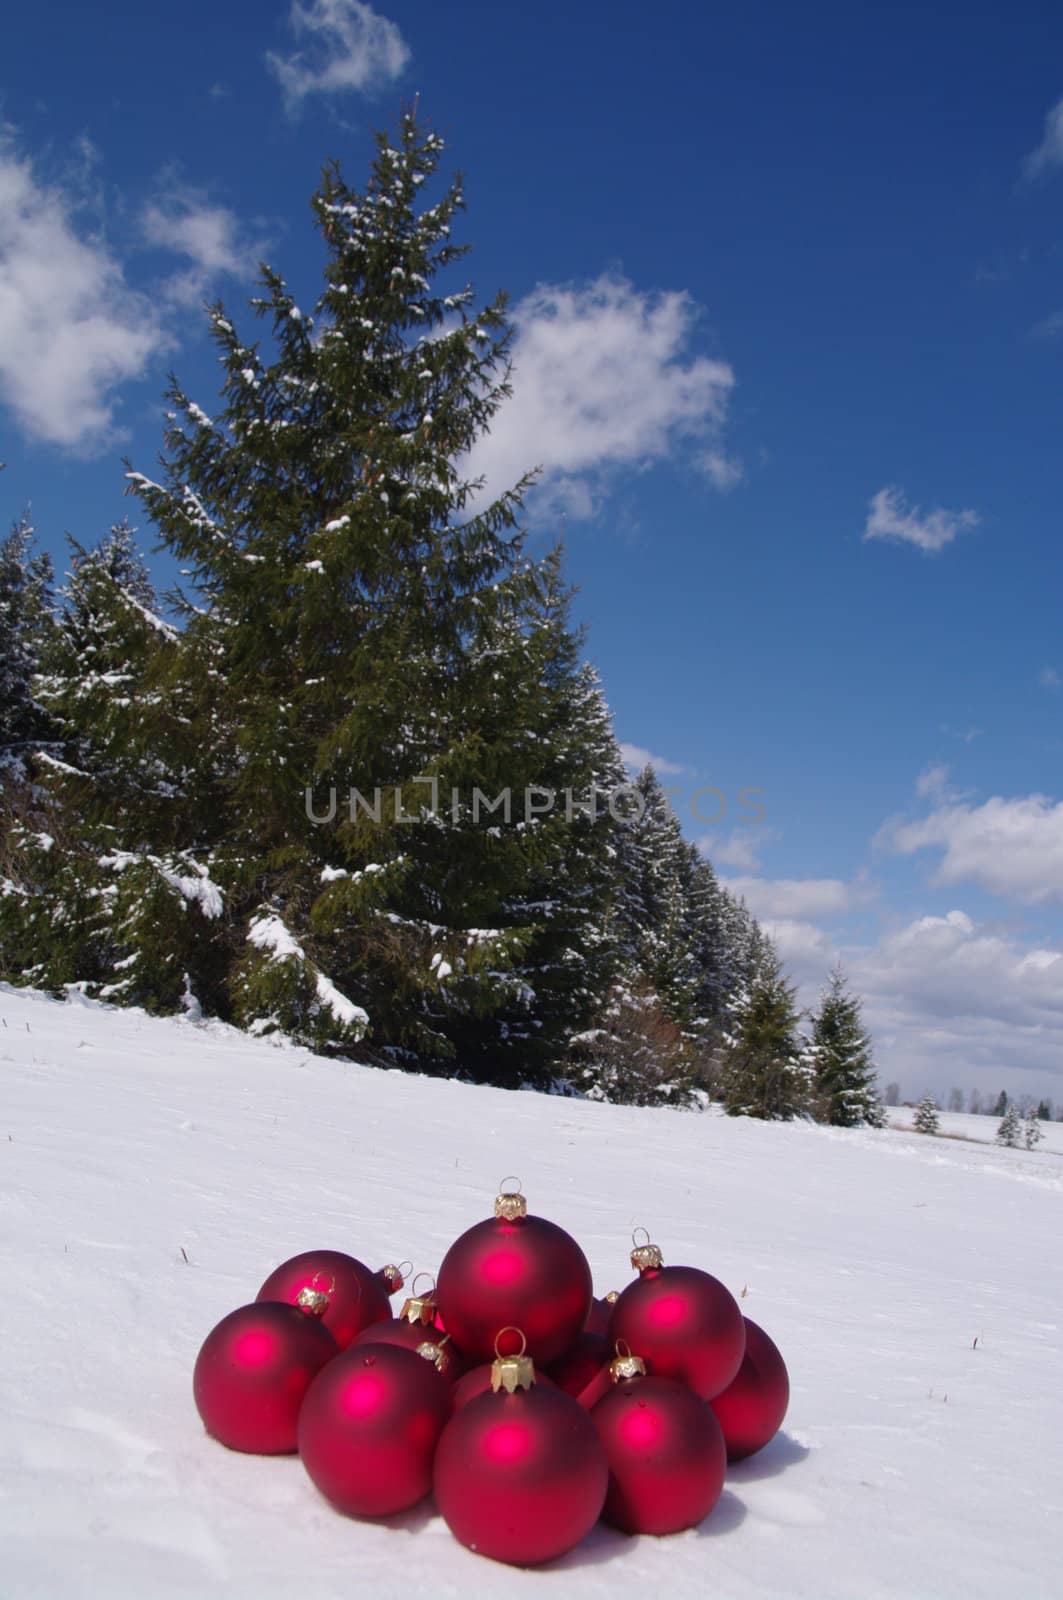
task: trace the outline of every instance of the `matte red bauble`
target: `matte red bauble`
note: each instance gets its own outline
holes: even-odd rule
[[[309,1287],[322,1290],[329,1295],[329,1305],[322,1320],[343,1350],[366,1325],[391,1317],[391,1309],[386,1292],[379,1276],[357,1259],[338,1251],[316,1250],[301,1253],[278,1266],[263,1283],[256,1297],[258,1301],[285,1301],[295,1304],[302,1290]]]
[[[295,1451],[299,1410],[309,1386],[323,1367],[339,1354],[336,1341],[314,1310],[274,1301],[253,1303],[228,1314],[208,1335],[196,1359],[193,1381],[194,1399],[207,1432],[231,1449],[257,1454],[283,1454]]]
[[[423,1325],[396,1318],[374,1324],[357,1335],[350,1349],[382,1345],[404,1348],[416,1352],[427,1344],[433,1346],[436,1352],[433,1362],[440,1374],[449,1382],[455,1382],[464,1371],[464,1364],[452,1341],[433,1324]]]
[[[453,1409],[457,1411],[482,1394],[492,1390],[492,1378],[494,1362],[480,1364],[464,1373],[452,1387]],[[543,1372],[536,1371],[536,1385],[549,1388],[556,1387],[551,1378]]]
[[[588,1414],[575,1400],[558,1389],[535,1383],[530,1361],[524,1356],[496,1361],[493,1378],[498,1388],[474,1398],[454,1415],[441,1436],[434,1465],[435,1502],[454,1536],[474,1552],[515,1566],[534,1566],[564,1554],[589,1532],[600,1515],[609,1479],[605,1452]]]
[[[738,1373],[745,1347],[744,1321],[737,1302],[721,1282],[697,1268],[667,1266],[635,1280],[619,1295],[610,1323],[609,1342],[623,1341],[641,1356],[654,1376],[671,1377],[685,1383],[705,1400],[720,1394]]]
[[[723,1431],[729,1461],[738,1461],[754,1453],[768,1443],[782,1424],[789,1401],[789,1378],[783,1358],[772,1338],[747,1317],[745,1321],[746,1343],[745,1353],[737,1375],[728,1387],[710,1402]]]
[[[592,1298],[591,1304],[586,1321],[584,1331],[590,1333],[596,1333],[606,1338],[608,1332],[609,1322],[615,1302],[618,1297],[618,1292],[614,1290],[605,1296]]]
[[[495,1217],[469,1228],[448,1250],[439,1270],[437,1298],[443,1321],[468,1362],[483,1362],[493,1355],[499,1330],[513,1324],[522,1328],[530,1355],[542,1365],[560,1357],[584,1327],[593,1293],[589,1264],[578,1244],[568,1233],[550,1221],[526,1214],[526,1203],[522,1194],[502,1192],[495,1201]]]
[[[434,1449],[451,1411],[450,1389],[429,1361],[408,1350],[388,1345],[353,1345],[319,1374],[307,1393],[298,1423],[298,1451],[315,1486],[339,1510],[352,1516],[379,1517],[402,1511],[417,1503],[430,1490]]]
[[[609,1485],[602,1518],[627,1533],[665,1535],[698,1525],[709,1513],[722,1493],[726,1464],[726,1452],[722,1432],[709,1405],[684,1384],[668,1378],[635,1376],[620,1380],[590,1411],[610,1465]]]
[[[562,1357],[549,1366],[549,1375],[559,1388],[577,1399],[608,1362],[611,1352],[605,1336],[585,1332],[580,1334]]]

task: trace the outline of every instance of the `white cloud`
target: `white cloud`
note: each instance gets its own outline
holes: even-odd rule
[[[1060,1039],[1063,1028],[1063,951],[1022,941],[979,925],[960,909],[941,916],[926,916],[885,937],[875,949],[846,957],[846,967],[855,990],[865,997],[865,1017],[872,1029],[884,1077],[897,1077],[912,1094],[927,1086],[941,1088],[953,1083],[1059,1095],[1060,1082]]]
[[[889,486],[878,491],[872,498],[863,536],[864,541],[879,538],[894,539],[910,543],[927,553],[936,553],[952,542],[960,532],[976,527],[981,519],[973,510],[950,511],[940,508],[924,515],[920,508],[908,506],[901,488]]]
[[[1012,799],[994,797],[980,805],[946,803],[922,819],[909,822],[890,821],[881,832],[876,842],[904,856],[926,849],[937,848],[944,852],[933,879],[937,884],[976,883],[991,893],[1033,905],[1063,900],[1063,803],[1036,794]]]
[[[714,868],[728,867],[740,872],[752,874],[759,871],[761,854],[766,846],[781,836],[775,827],[750,822],[732,830],[726,835],[706,834],[697,840],[697,849],[709,859]]]
[[[1057,692],[1063,684],[1059,670],[1052,666],[1046,666],[1041,669],[1039,676],[1039,682],[1042,687]]]
[[[1042,142],[1023,159],[1023,173],[1026,178],[1032,179],[1040,176],[1050,169],[1063,165],[1063,99],[1059,99],[1046,115]]]
[[[741,876],[723,880],[725,885],[733,894],[741,896],[758,920],[775,919],[804,919],[824,917],[845,912],[859,899],[867,897],[866,890],[837,879],[769,879],[751,876]]]
[[[654,754],[647,749],[630,743],[621,742],[619,748],[625,766],[637,772],[650,765],[659,774],[680,774],[685,771],[684,766]]]
[[[168,297],[182,304],[193,304],[203,299],[213,279],[220,275],[249,275],[255,268],[260,251],[257,245],[245,239],[240,222],[230,209],[210,201],[203,191],[185,185],[169,176],[141,213],[141,230],[148,243],[186,258],[190,265],[167,281],[162,290]]]
[[[606,273],[586,285],[540,285],[514,308],[513,391],[468,459],[470,476],[486,476],[490,492],[501,492],[537,464],[543,469],[536,497],[540,516],[564,511],[581,518],[592,516],[610,475],[623,468],[641,470],[681,452],[719,488],[731,488],[741,476],[741,468],[726,452],[722,439],[735,374],[726,362],[693,353],[691,344],[698,311],[686,292],[643,293],[621,276]]]
[[[0,396],[29,437],[87,455],[103,447],[113,435],[117,387],[144,374],[151,358],[167,345],[167,335],[150,300],[129,288],[120,265],[102,238],[78,234],[75,202],[66,194],[38,183],[30,164],[0,143]]]
[[[352,91],[367,92],[398,77],[409,59],[410,51],[397,25],[359,0],[312,0],[307,7],[294,0],[289,13],[289,25],[304,47],[287,57],[271,51],[266,54],[267,64],[279,79],[288,111],[298,110],[307,95]]]

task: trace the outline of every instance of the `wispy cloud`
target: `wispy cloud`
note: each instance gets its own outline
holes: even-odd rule
[[[619,746],[623,761],[628,768],[638,772],[649,766],[657,773],[666,775],[683,773],[686,769],[683,765],[654,754],[646,748],[622,741]]]
[[[747,823],[724,834],[706,834],[697,839],[697,848],[715,868],[726,867],[740,873],[754,874],[759,872],[763,850],[780,837],[779,830],[770,825]]]
[[[232,210],[209,199],[203,190],[184,184],[171,172],[162,178],[153,197],[141,212],[141,229],[146,242],[185,259],[188,265],[166,281],[162,292],[180,304],[192,304],[202,300],[214,280],[223,275],[249,275],[254,269],[261,252],[258,244],[246,238],[241,224]]]
[[[359,0],[313,0],[305,6],[294,0],[288,17],[289,25],[302,47],[288,55],[268,51],[265,60],[281,85],[287,109],[294,114],[310,94],[330,95],[352,91],[366,93],[399,77],[411,53],[397,25]]]
[[[980,519],[976,512],[970,509],[951,511],[940,508],[924,514],[920,508],[908,505],[902,490],[895,486],[887,486],[877,492],[871,500],[863,536],[864,540],[891,539],[912,544],[926,553],[936,553],[954,540],[959,533],[978,526]]]
[[[86,455],[104,448],[113,437],[119,386],[144,375],[150,360],[169,343],[165,327],[151,300],[131,288],[104,238],[79,226],[77,196],[39,181],[30,162],[19,157],[8,143],[0,143],[0,394],[28,437]]]
[[[726,887],[733,893],[742,897],[757,918],[763,920],[805,920],[839,915],[847,911],[858,901],[868,899],[867,886],[851,884],[839,879],[768,879],[751,876],[743,876],[723,880]]]
[[[1037,178],[1054,168],[1063,165],[1063,97],[1054,104],[1046,115],[1042,139],[1039,145],[1024,157],[1022,165],[1023,176],[1028,180]]]
[[[1058,691],[1063,685],[1063,678],[1057,668],[1048,664],[1041,669],[1039,676],[1039,686],[1054,692]]]
[[[537,464],[543,472],[536,494],[539,515],[593,516],[613,474],[622,469],[642,470],[681,453],[719,489],[734,487],[742,470],[725,447],[724,432],[735,374],[725,361],[694,353],[693,341],[699,311],[686,292],[645,293],[617,274],[604,274],[584,285],[540,285],[514,308],[513,392],[469,457],[469,476],[485,476],[491,493],[506,488]]]

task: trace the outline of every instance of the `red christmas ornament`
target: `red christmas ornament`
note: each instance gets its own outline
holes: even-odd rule
[[[458,1411],[478,1396],[492,1390],[494,1363],[490,1362],[474,1367],[468,1371],[454,1384],[452,1392],[454,1411]],[[548,1375],[537,1370],[535,1374],[536,1385],[549,1388],[557,1387]]]
[[[353,1345],[320,1374],[307,1393],[298,1422],[298,1451],[316,1488],[339,1510],[352,1516],[379,1517],[402,1511],[417,1503],[430,1490],[434,1451],[451,1409],[450,1390],[429,1361],[411,1351],[387,1345]]]
[[[324,1324],[334,1336],[340,1349],[346,1348],[358,1332],[371,1323],[391,1317],[391,1310],[386,1292],[379,1276],[357,1259],[338,1251],[317,1250],[302,1253],[284,1262],[272,1272],[262,1285],[256,1297],[257,1301],[284,1301],[295,1305],[303,1288],[324,1289],[329,1297],[329,1304],[323,1318]]]
[[[726,1389],[711,1400],[710,1404],[722,1428],[729,1461],[741,1460],[757,1451],[769,1442],[782,1424],[789,1403],[789,1380],[784,1360],[773,1340],[756,1324],[746,1317],[745,1322],[746,1343],[745,1353],[737,1375]]]
[[[454,1536],[470,1549],[489,1558],[519,1566],[534,1566],[565,1553],[589,1532],[600,1515],[608,1482],[608,1468],[603,1448],[591,1419],[575,1400],[557,1389],[536,1383],[532,1361],[523,1353],[496,1359],[492,1377],[493,1392],[480,1394],[456,1413],[443,1432],[436,1455],[434,1478],[435,1502]]]
[[[613,1388],[591,1409],[590,1416],[605,1449],[611,1473],[602,1518],[627,1533],[665,1535],[698,1525],[709,1513],[722,1493],[726,1464],[726,1450],[720,1426],[708,1404],[683,1384],[672,1379],[645,1376],[645,1365],[638,1357],[620,1357],[612,1364]]]
[[[619,1296],[617,1291],[613,1290],[603,1297],[593,1297],[586,1321],[584,1331],[601,1335],[603,1338],[607,1337],[612,1308]]]
[[[356,1337],[354,1344],[390,1344],[411,1349],[431,1359],[442,1376],[453,1383],[464,1372],[464,1363],[449,1334],[442,1332],[437,1324],[434,1285],[429,1274],[418,1274],[413,1285],[415,1292],[419,1277],[428,1277],[431,1285],[427,1290],[410,1295],[406,1300],[398,1317],[387,1321],[373,1324]]]
[[[726,1287],[715,1278],[697,1268],[660,1266],[641,1276],[621,1293],[611,1317],[609,1337],[614,1344],[623,1341],[630,1349],[637,1350],[654,1376],[672,1377],[686,1384],[705,1400],[720,1394],[738,1373],[744,1351],[745,1331],[741,1311]]]
[[[469,1362],[487,1361],[495,1351],[500,1329],[516,1324],[523,1329],[530,1355],[542,1365],[561,1357],[585,1324],[592,1296],[591,1270],[579,1245],[566,1231],[544,1219],[527,1215],[525,1198],[519,1191],[501,1192],[495,1201],[495,1217],[469,1228],[449,1249],[439,1270],[437,1298],[443,1321]]]
[[[580,1334],[562,1357],[550,1365],[549,1375],[558,1387],[577,1399],[609,1360],[610,1348],[604,1335],[586,1332]]]
[[[295,1451],[299,1409],[312,1380],[338,1353],[337,1341],[319,1319],[328,1306],[325,1295],[306,1289],[300,1305],[257,1301],[228,1314],[207,1336],[196,1360],[193,1381],[195,1402],[207,1432],[231,1449],[257,1454],[283,1454]]]

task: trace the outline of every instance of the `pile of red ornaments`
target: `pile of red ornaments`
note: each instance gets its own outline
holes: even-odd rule
[[[478,1554],[525,1567],[548,1561],[574,1547],[600,1518],[629,1533],[667,1534],[698,1525],[712,1510],[722,1491],[726,1464],[760,1450],[779,1429],[789,1400],[787,1371],[777,1348],[718,1280],[696,1267],[664,1266],[660,1250],[648,1242],[631,1251],[638,1277],[621,1293],[594,1299],[589,1264],[573,1237],[548,1220],[528,1215],[523,1194],[503,1187],[490,1218],[469,1229],[448,1249],[431,1292],[413,1292],[393,1318],[388,1297],[405,1286],[403,1268],[372,1270],[340,1251],[309,1251],[283,1264],[265,1280],[254,1303],[231,1313],[207,1336],[196,1362],[193,1393],[207,1432],[232,1449],[261,1454],[299,1453],[312,1482],[339,1512],[368,1519],[403,1512],[430,1492],[455,1538]]]

